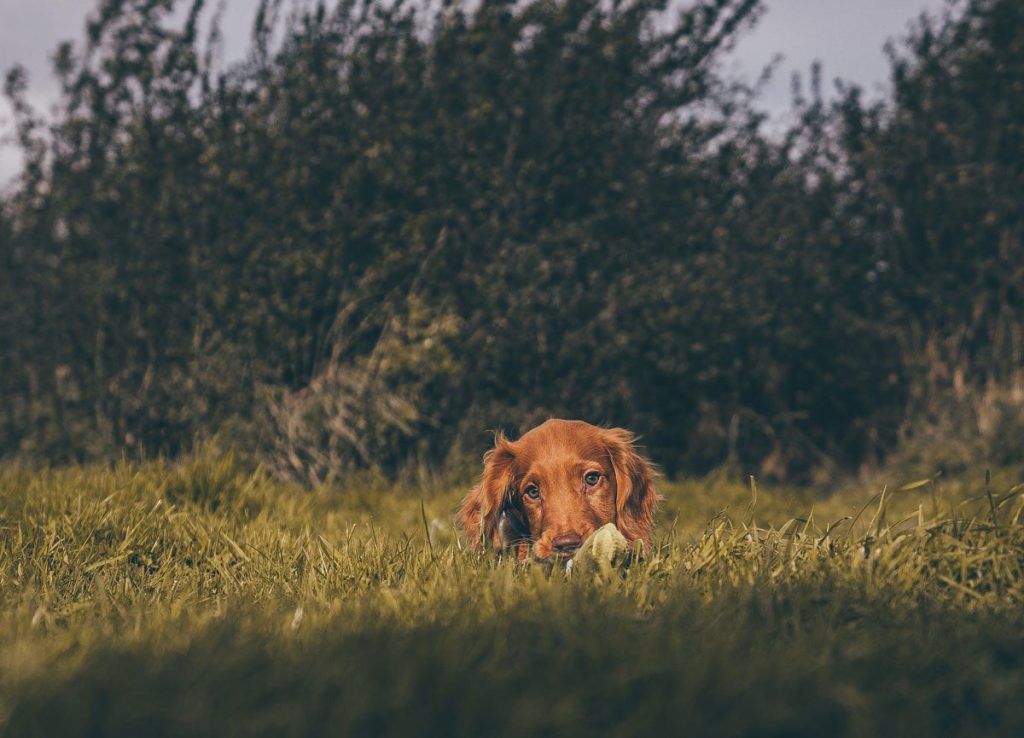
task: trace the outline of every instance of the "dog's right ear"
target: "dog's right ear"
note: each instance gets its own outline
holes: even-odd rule
[[[485,547],[489,545],[496,551],[500,551],[502,546],[500,535],[497,529],[497,520],[505,502],[511,493],[515,480],[515,461],[514,444],[506,439],[502,432],[497,432],[495,438],[495,447],[484,455],[485,468],[480,483],[469,492],[464,501],[459,514],[460,521],[466,533],[468,540],[473,547]]]

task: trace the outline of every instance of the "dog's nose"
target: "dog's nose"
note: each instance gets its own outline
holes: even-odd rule
[[[552,542],[553,551],[562,555],[571,555],[579,548],[582,543],[582,539],[580,535],[575,532],[555,537]]]

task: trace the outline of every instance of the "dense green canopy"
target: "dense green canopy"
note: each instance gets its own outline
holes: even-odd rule
[[[946,17],[923,20],[892,52],[892,97],[868,105],[858,89],[841,87],[836,103],[824,103],[817,72],[794,101],[795,123],[780,136],[765,135],[747,89],[719,76],[715,60],[759,13],[757,0],[700,0],[677,12],[663,1],[538,0],[427,5],[350,0],[295,11],[264,2],[245,63],[222,70],[198,0],[180,25],[173,0],[102,0],[81,44],[63,46],[54,57],[63,88],[61,113],[45,123],[25,104],[27,81],[19,69],[6,76],[28,167],[0,210],[0,451],[55,460],[109,455],[123,449],[171,452],[212,431],[255,450],[274,468],[316,483],[352,465],[395,468],[413,457],[434,462],[486,447],[486,429],[522,427],[551,414],[625,425],[643,435],[650,454],[668,469],[704,469],[732,458],[765,473],[798,473],[820,463],[860,463],[877,457],[948,386],[1010,380],[1023,357],[1024,6],[1014,0],[956,2]]]

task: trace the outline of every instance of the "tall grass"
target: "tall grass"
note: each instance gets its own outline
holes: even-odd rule
[[[461,488],[390,486],[365,480],[312,493],[274,481],[229,456],[200,455],[186,462],[0,473],[0,732],[9,735],[522,735],[637,734],[744,735],[1012,734],[1024,728],[1024,620],[1022,489],[1011,469],[956,479],[935,478],[870,490],[848,487],[832,491],[766,489],[713,478],[662,484],[665,511],[651,556],[612,578],[570,577],[465,551],[451,526]]]

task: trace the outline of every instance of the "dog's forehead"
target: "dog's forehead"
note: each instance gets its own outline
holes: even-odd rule
[[[600,429],[581,421],[550,420],[524,434],[516,444],[517,456],[521,461],[530,466],[539,465],[574,463],[590,461],[599,461],[608,455],[601,441]]]

